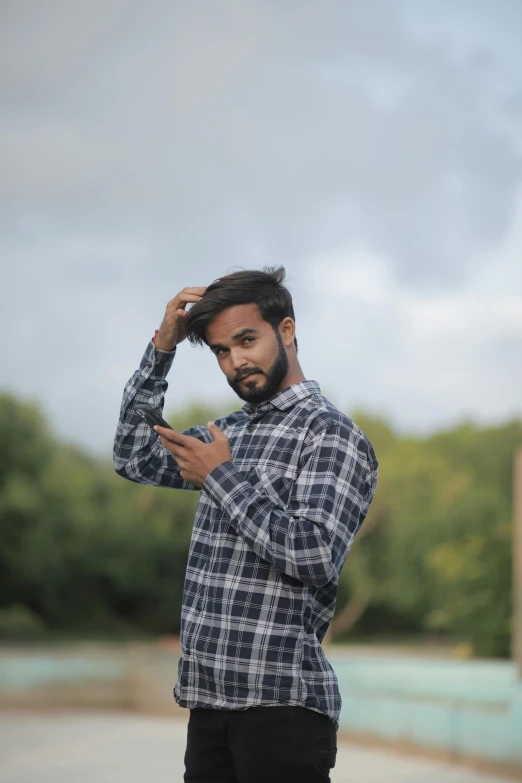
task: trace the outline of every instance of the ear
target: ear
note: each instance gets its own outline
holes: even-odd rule
[[[295,336],[295,323],[293,319],[288,316],[281,323],[279,328],[282,340],[284,345],[288,348],[293,344]]]

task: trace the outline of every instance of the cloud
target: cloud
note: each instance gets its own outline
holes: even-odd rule
[[[517,409],[519,332],[506,297],[520,293],[520,237],[512,227],[521,183],[522,52],[522,14],[518,3],[486,3],[346,1],[276,3],[259,0],[143,4],[121,0],[29,2],[4,4],[0,29],[0,251],[7,272],[2,293],[2,382],[43,400],[64,432],[76,434],[78,407],[87,425],[80,438],[91,446],[110,440],[122,385],[133,369],[169,298],[186,285],[203,285],[234,267],[284,263],[291,273],[304,362],[348,406],[358,399],[390,410],[400,423],[433,426],[469,409],[495,417]],[[197,395],[226,396],[227,389],[210,357],[185,351],[176,363],[184,383],[175,383],[174,403]],[[493,366],[512,391],[474,391]],[[329,273],[326,289],[314,281],[318,263]],[[57,360],[46,356],[59,340]],[[17,352],[31,356],[31,364],[20,362]],[[16,351],[8,334],[17,328]],[[335,326],[335,343],[324,348]],[[331,309],[330,293],[343,317]],[[344,284],[347,292],[339,302],[338,288]],[[517,252],[506,251],[508,236]]]
[[[512,58],[522,67],[521,56],[494,46],[486,51],[490,9],[466,18],[448,6],[430,36],[430,7],[332,2],[320,14],[314,4],[223,3],[219,9],[200,3],[162,6],[144,15],[139,4],[112,3],[102,15],[97,4],[75,3],[75,16],[66,3],[53,3],[45,14],[39,5],[11,9],[11,24],[6,26],[4,60],[9,111],[0,134],[7,172],[3,187],[6,203],[16,194],[19,211],[26,203],[49,214],[57,222],[101,221],[100,213],[143,234],[161,236],[181,254],[201,255],[227,239],[234,221],[237,259],[253,241],[268,256],[292,260],[323,250],[326,236],[332,248],[354,236],[388,258],[395,275],[408,286],[447,285],[469,275],[478,254],[493,247],[507,229],[514,195],[520,179],[520,159],[516,146],[520,116],[512,116],[512,104],[521,93]],[[482,42],[473,50],[466,29],[470,26]],[[467,43],[465,59],[457,56],[460,32]],[[28,34],[26,49],[13,43]],[[36,117],[27,116],[24,93]]]
[[[316,310],[313,322],[298,332],[301,345],[312,339],[312,332],[322,335],[325,350],[310,356],[316,373],[344,407],[369,407],[395,417],[401,428],[430,430],[441,420],[448,424],[467,417],[484,422],[519,415],[522,386],[522,366],[516,357],[522,353],[522,271],[518,260],[522,249],[519,217],[522,213],[522,196],[517,217],[508,238],[499,252],[483,261],[484,273],[468,285],[452,291],[413,292],[390,277],[387,261],[364,251],[349,249],[315,260],[311,266],[309,283],[321,304]],[[512,269],[518,262],[518,285],[510,286],[504,272]]]

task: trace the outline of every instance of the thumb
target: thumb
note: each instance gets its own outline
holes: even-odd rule
[[[220,438],[225,438],[225,436],[220,429],[214,422],[210,421],[207,426],[214,440],[216,440]]]

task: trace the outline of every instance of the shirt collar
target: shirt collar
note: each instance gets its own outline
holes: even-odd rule
[[[320,394],[321,390],[318,382],[311,380],[296,383],[291,385],[279,392],[269,399],[257,405],[255,412],[253,404],[248,402],[243,405],[242,410],[249,415],[274,408],[283,411],[289,410],[299,402],[314,394]]]

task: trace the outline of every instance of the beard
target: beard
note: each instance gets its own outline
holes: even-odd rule
[[[266,374],[262,373],[260,369],[253,367],[243,370],[239,379],[227,380],[230,386],[240,398],[249,403],[258,404],[267,400],[277,392],[288,372],[289,366],[289,361],[288,356],[280,335],[278,331],[274,330],[277,338],[278,346],[278,354],[272,366]],[[262,385],[258,385],[258,378],[250,380],[247,385],[241,383],[241,379],[247,376],[250,373],[258,373],[259,375],[266,375],[265,381]]]

